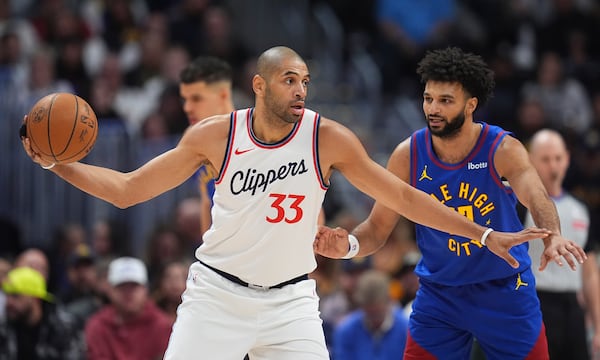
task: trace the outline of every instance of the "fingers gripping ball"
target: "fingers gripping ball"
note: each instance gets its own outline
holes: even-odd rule
[[[28,115],[26,123],[26,133],[30,141],[33,151],[39,154],[44,161],[55,163],[68,163],[78,161],[85,157],[94,146],[98,132],[98,124],[96,115],[90,105],[83,99],[76,95],[68,93],[53,93],[42,98],[33,106]]]

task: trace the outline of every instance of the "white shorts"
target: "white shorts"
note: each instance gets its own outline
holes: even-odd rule
[[[244,287],[225,278],[196,261],[190,268],[186,288],[182,298],[164,359],[169,360],[207,359],[242,360],[247,353],[252,360],[314,360],[329,359],[318,309],[319,299],[316,292],[314,279],[305,280],[279,289],[262,290]]]

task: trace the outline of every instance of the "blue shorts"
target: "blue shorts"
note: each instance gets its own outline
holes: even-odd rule
[[[536,294],[534,275],[528,267],[526,271],[501,279],[463,286],[448,286],[436,284],[422,280],[413,307],[409,322],[409,334],[404,359],[468,359],[472,348],[473,338],[477,338],[488,360],[529,359],[548,359],[547,343],[539,301]]]

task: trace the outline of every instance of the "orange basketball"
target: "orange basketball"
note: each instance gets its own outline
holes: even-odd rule
[[[53,93],[42,98],[33,106],[28,115],[26,122],[26,132],[34,152],[38,153],[45,161],[55,163],[68,163],[78,161],[85,157],[91,150],[95,143],[98,132],[98,124],[96,115],[90,105],[83,99],[76,95],[68,93]]]

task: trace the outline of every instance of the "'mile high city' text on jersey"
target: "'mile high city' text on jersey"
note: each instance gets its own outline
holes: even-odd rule
[[[236,276],[249,283],[265,286],[271,286],[312,271],[317,268],[312,245],[317,229],[317,219],[327,188],[320,172],[317,141],[320,115],[305,108],[302,118],[293,128],[289,135],[277,143],[269,144],[260,141],[252,132],[253,109],[244,109],[232,113],[230,130],[225,159],[215,183],[212,212],[213,224],[203,237],[204,243],[196,250],[196,257],[207,264]]]
[[[510,187],[502,181],[494,166],[494,155],[503,138],[510,134],[499,127],[481,123],[482,129],[475,146],[466,158],[459,163],[453,164],[442,162],[433,151],[431,132],[426,128],[416,131],[411,138],[411,164],[410,181],[413,186],[421,190],[479,224],[500,231],[513,232],[523,230],[515,208],[517,199]],[[528,247],[527,243],[513,247],[510,252],[520,263],[520,269],[513,269],[510,265],[481,245],[480,239],[470,239],[440,231],[417,224],[416,229],[417,243],[423,255],[415,270],[418,276],[433,282],[446,285],[462,285],[507,277],[529,267],[530,261],[527,251]]]

